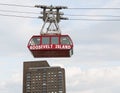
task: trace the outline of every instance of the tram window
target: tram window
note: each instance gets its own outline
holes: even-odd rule
[[[70,44],[70,41],[68,37],[61,37],[61,41],[60,39],[61,43],[62,44]]]
[[[48,37],[42,37],[42,44],[49,44],[50,40],[50,38]]]
[[[58,37],[51,37],[51,44],[58,44],[58,39],[59,41]]]
[[[35,37],[31,39],[30,44],[31,45],[39,45],[40,43],[40,38],[39,37]]]

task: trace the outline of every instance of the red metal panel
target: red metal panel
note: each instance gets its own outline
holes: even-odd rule
[[[38,51],[33,50],[32,52],[31,50],[32,55],[36,58],[45,57],[70,57],[71,56],[70,51],[71,50],[38,50],[40,51],[36,50]]]

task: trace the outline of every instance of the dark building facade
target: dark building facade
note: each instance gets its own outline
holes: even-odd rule
[[[48,61],[33,61],[31,62],[24,62],[23,75],[23,93],[66,93],[65,80],[65,72],[64,68],[58,67],[50,67],[50,65],[46,62]]]

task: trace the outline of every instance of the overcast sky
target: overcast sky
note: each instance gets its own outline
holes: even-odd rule
[[[42,20],[36,19],[32,19],[12,17],[0,16],[0,93],[22,93],[22,88],[23,62],[26,61],[43,60],[47,60],[51,66],[60,66],[65,68],[66,74],[66,83],[67,93],[120,93],[120,36],[120,21],[95,21],[75,20],[61,21],[60,25],[62,34],[68,34],[72,39],[74,43],[74,55],[70,58],[48,58],[50,59],[45,58],[35,59],[27,48],[27,44],[32,35],[37,35],[40,33],[40,29],[42,25]],[[75,0],[77,1],[69,0],[3,0],[5,1],[0,1],[0,3],[11,4],[15,4],[33,6],[37,4],[46,5],[59,5],[71,7],[76,8],[85,7],[83,8],[92,7],[96,7],[103,8],[107,7],[110,8],[114,7],[118,8],[120,4],[120,0]],[[63,11],[67,14],[80,15],[107,15],[120,16],[120,10],[72,10],[68,9]],[[38,13],[42,10],[34,8],[27,8],[13,7],[0,5],[0,10],[7,10],[27,12],[36,12]],[[33,14],[20,14],[4,12],[0,11],[0,14],[14,15],[27,16],[33,16],[37,17],[40,15],[36,14],[32,15]],[[79,18],[100,19],[101,17],[68,17],[73,18]],[[108,17],[102,17],[102,19],[108,19]]]

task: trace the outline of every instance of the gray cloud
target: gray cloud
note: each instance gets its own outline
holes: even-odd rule
[[[116,87],[120,86],[119,81],[120,81],[119,77],[120,79],[120,74],[119,76],[120,71],[120,67],[106,68],[94,68],[94,69],[92,68],[87,70],[83,70],[79,68],[74,67],[71,67],[67,68],[67,83],[68,91],[72,91],[81,92],[87,91],[87,93],[102,93],[100,92],[105,93],[111,91],[110,93],[113,93],[113,91],[116,91],[116,90],[112,90]],[[117,93],[120,91],[118,88],[117,91]],[[90,91],[88,90],[92,90],[92,92]],[[69,73],[70,72],[72,73]]]

